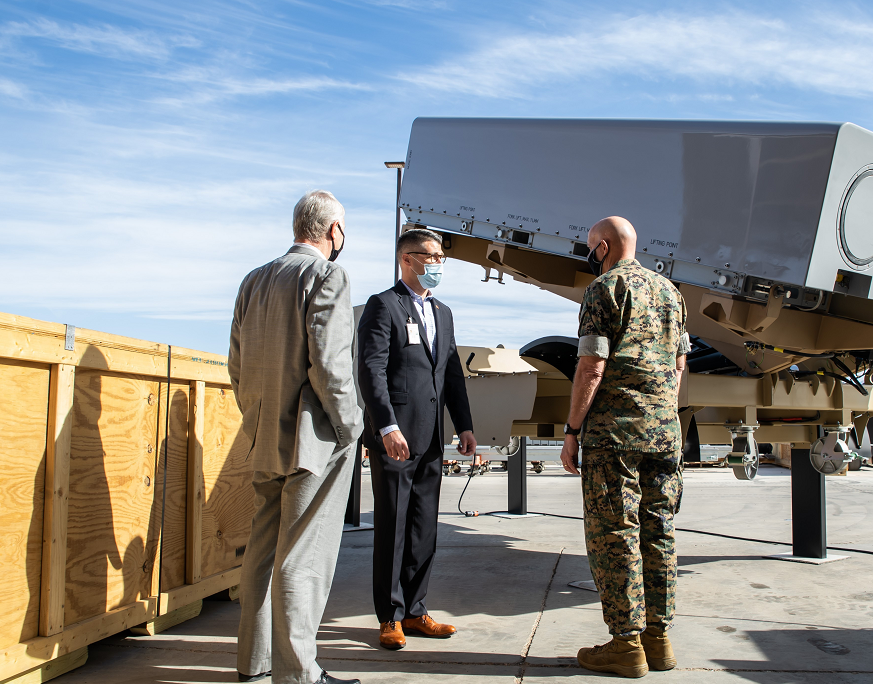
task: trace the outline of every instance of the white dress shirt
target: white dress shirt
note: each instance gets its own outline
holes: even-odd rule
[[[305,243],[296,242],[292,244],[295,247],[300,247],[305,248],[309,250],[318,256],[322,259],[326,259],[325,255],[317,248],[311,244]]]
[[[422,322],[430,351],[433,358],[436,359],[436,325],[432,293],[428,290],[423,297],[414,292],[402,279],[401,281],[409,293]],[[380,433],[383,437],[391,432],[399,430],[399,425],[393,424],[380,429]]]

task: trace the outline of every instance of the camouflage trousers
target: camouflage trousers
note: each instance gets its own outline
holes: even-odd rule
[[[604,619],[612,635],[629,635],[641,633],[649,623],[667,630],[674,618],[677,570],[673,517],[678,512],[682,488],[679,451],[653,453],[586,448],[583,453],[581,470],[583,485],[586,543],[589,564],[601,600]]]

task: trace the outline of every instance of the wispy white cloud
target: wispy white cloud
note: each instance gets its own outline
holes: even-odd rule
[[[42,18],[27,22],[9,22],[0,26],[0,36],[7,39],[15,37],[43,39],[54,43],[63,48],[75,51],[114,57],[162,59],[168,58],[173,49],[180,47],[197,47],[201,43],[189,35],[159,36],[152,32],[121,28],[110,25],[89,26],[67,23],[61,23]]]
[[[708,103],[725,103],[732,102],[736,99],[733,95],[713,93],[680,93],[670,92],[659,94],[645,94],[639,96],[651,101],[660,101],[664,102],[677,103],[698,101]]]
[[[373,5],[379,7],[396,7],[405,9],[430,11],[435,10],[440,10],[448,8],[448,2],[445,0],[365,0],[366,4]]]
[[[0,78],[0,95],[2,95],[18,99],[25,99],[27,94],[27,90],[24,86],[6,78]]]
[[[855,21],[835,20],[820,14],[807,14],[793,22],[740,12],[730,14],[687,16],[671,13],[613,17],[596,23],[587,21],[561,33],[521,33],[500,37],[465,55],[421,70],[401,73],[399,79],[427,90],[479,95],[496,98],[527,97],[549,83],[566,86],[583,77],[624,74],[654,79],[688,78],[727,85],[739,83],[757,85],[784,85],[842,95],[867,98],[873,95],[873,65],[868,56],[873,35],[873,20],[861,19]]]
[[[329,90],[367,91],[372,89],[370,85],[324,76],[302,76],[287,78],[244,77],[231,74],[226,68],[215,66],[196,66],[156,76],[160,79],[189,86],[191,90],[179,96],[163,97],[157,99],[157,103],[181,105],[207,103],[223,98],[242,96],[263,96],[301,92],[315,92]]]

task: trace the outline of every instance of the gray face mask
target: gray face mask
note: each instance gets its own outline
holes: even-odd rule
[[[599,244],[587,255],[587,260],[593,274],[598,277],[603,273],[603,262],[608,251],[608,247],[602,259],[596,259],[596,249],[599,248]]]

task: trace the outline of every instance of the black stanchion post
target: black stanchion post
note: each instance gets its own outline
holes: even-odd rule
[[[355,461],[346,513],[344,522],[355,527],[360,527],[361,511],[362,458],[363,454],[361,440],[359,439],[356,446],[355,453]]]
[[[696,418],[692,415],[683,448],[683,460],[687,463],[701,463],[701,448],[698,427],[697,429]]]
[[[527,493],[526,478],[527,468],[526,437],[520,437],[519,448],[515,455],[508,456],[507,470],[508,474],[508,512],[517,515],[527,515]]]
[[[825,476],[814,469],[810,460],[810,449],[791,449],[791,497],[793,556],[821,559],[827,558]]]

